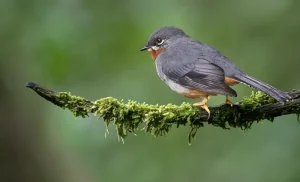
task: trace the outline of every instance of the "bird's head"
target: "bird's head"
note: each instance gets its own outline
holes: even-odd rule
[[[152,34],[148,40],[147,44],[140,50],[143,51],[148,50],[154,60],[155,60],[158,55],[163,51],[168,48],[169,45],[177,38],[185,36],[187,37],[183,30],[173,27],[164,27],[157,30],[153,33]]]

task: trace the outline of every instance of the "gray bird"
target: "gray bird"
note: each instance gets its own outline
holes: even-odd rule
[[[240,83],[242,83],[261,91],[277,100],[279,102],[285,103],[290,97],[288,94],[272,86],[250,76],[243,72],[231,62],[220,52],[214,48],[201,42],[193,40],[180,29],[173,27],[163,27],[154,32],[150,37],[146,45],[140,50],[143,51],[148,50],[156,65],[156,69],[159,76],[172,90],[189,98],[203,98],[203,101],[193,104],[195,106],[201,107],[207,111],[210,116],[210,111],[206,104],[210,97],[219,94],[226,96],[225,104],[233,104],[229,101],[228,96],[236,98],[237,94],[230,86]]]

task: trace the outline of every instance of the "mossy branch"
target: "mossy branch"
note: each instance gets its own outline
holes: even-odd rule
[[[84,118],[91,112],[103,119],[107,127],[111,123],[115,125],[119,137],[122,139],[130,133],[134,133],[142,126],[145,131],[155,136],[159,136],[166,135],[174,124],[177,128],[181,125],[188,125],[192,128],[189,134],[189,143],[196,133],[199,128],[204,126],[204,122],[227,130],[229,127],[245,129],[249,129],[253,123],[266,119],[273,122],[274,118],[280,116],[290,114],[296,114],[299,121],[300,107],[300,91],[289,92],[293,99],[284,104],[276,102],[275,100],[260,92],[252,92],[251,96],[247,97],[232,106],[226,105],[222,105],[214,107],[210,107],[211,115],[208,120],[206,111],[193,106],[187,103],[183,103],[179,106],[170,104],[166,105],[151,105],[144,103],[138,103],[134,101],[129,101],[125,103],[114,98],[109,97],[100,99],[95,101],[90,101],[80,97],[74,96],[66,92],[57,92],[46,88],[30,82],[25,86],[32,89],[43,98],[64,109],[68,109],[73,112],[76,117],[80,116]]]

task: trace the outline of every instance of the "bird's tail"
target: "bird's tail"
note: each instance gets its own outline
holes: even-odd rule
[[[277,100],[279,102],[285,102],[291,98],[291,96],[287,93],[275,88],[272,86],[268,84],[254,78],[244,74],[240,74],[242,75],[235,75],[231,77],[233,79],[243,83],[249,86],[261,91]]]

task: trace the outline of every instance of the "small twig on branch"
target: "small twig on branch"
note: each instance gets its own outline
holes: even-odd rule
[[[224,105],[214,107],[210,107],[211,115],[207,121],[207,112],[184,102],[179,106],[170,104],[166,105],[151,105],[143,103],[138,103],[134,101],[128,101],[128,103],[124,103],[114,98],[109,97],[100,99],[96,101],[90,101],[80,97],[74,96],[66,92],[59,92],[53,91],[33,83],[29,82],[25,86],[32,89],[43,98],[64,109],[66,108],[73,112],[76,117],[80,116],[83,117],[88,116],[89,113],[93,113],[103,119],[107,127],[111,122],[115,125],[118,135],[122,139],[130,133],[135,133],[142,123],[144,124],[143,129],[155,136],[166,135],[172,126],[191,125],[191,131],[189,134],[189,143],[196,133],[199,128],[204,126],[204,122],[227,130],[229,127],[245,129],[249,129],[253,123],[266,119],[273,122],[274,118],[279,116],[291,114],[296,114],[298,119],[300,112],[300,91],[289,92],[293,99],[284,104],[276,102],[274,99],[260,92],[252,92],[251,96],[247,97],[232,106]]]

